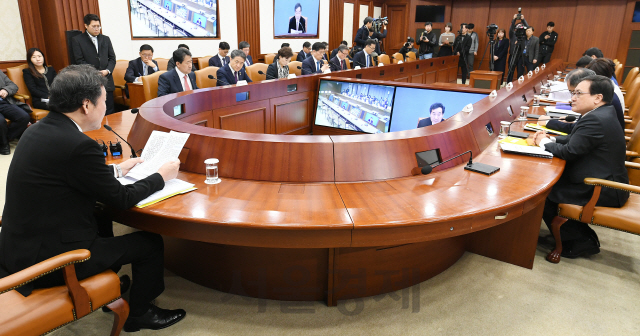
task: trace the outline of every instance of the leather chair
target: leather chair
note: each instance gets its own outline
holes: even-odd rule
[[[155,58],[157,59],[153,59],[158,63],[158,69],[161,70],[166,71],[167,69],[169,59],[161,58]]]
[[[265,64],[272,64],[274,59],[276,55],[277,54],[271,53],[265,55]],[[293,58],[291,59],[295,59],[297,58]]]
[[[390,55],[384,54],[380,55],[379,54],[378,59],[379,63],[382,63],[386,65],[390,65],[391,64],[389,56]]]
[[[301,69],[302,62],[297,61],[293,61],[289,63],[289,72],[290,74],[294,74],[297,76],[301,76]],[[300,68],[298,68],[299,66]]]
[[[417,58],[415,52],[410,51],[405,55],[407,55],[406,62],[412,62],[417,60]]]
[[[622,80],[623,73],[624,69],[624,65],[620,63],[615,65],[615,71],[614,73],[616,78],[620,80]]]
[[[268,66],[267,64],[261,63],[255,63],[250,66],[246,67],[246,71],[251,80],[255,82],[262,81],[266,80],[266,73]],[[263,74],[259,74],[258,71],[262,71]],[[274,78],[269,78],[272,79]]]
[[[640,123],[637,123],[636,119],[636,125],[634,129],[632,134],[628,137],[627,150],[626,154],[627,156],[627,161],[636,163],[640,163]],[[633,169],[628,169],[628,174],[631,186],[632,185],[640,186],[640,171]]]
[[[29,66],[26,64],[18,66],[7,68],[7,77],[18,86],[18,91],[13,97],[27,104],[31,107],[32,111],[31,115],[31,121],[34,123],[40,120],[48,115],[49,111],[47,110],[33,108],[31,98],[31,94],[28,89],[24,80],[23,74],[22,70]]]
[[[298,59],[297,58],[299,52],[293,52],[293,55],[291,59],[292,60],[294,61]],[[271,64],[272,63],[264,62],[267,64]]]
[[[0,279],[0,336],[37,335],[45,334],[58,329],[106,306],[114,312],[115,316],[111,332],[112,336],[119,335],[129,313],[129,304],[121,298],[120,287],[120,279],[113,271],[109,270],[83,280],[79,281],[76,276],[74,264],[88,260],[90,256],[90,251],[82,249],[67,252],[48,259],[4,278]],[[63,270],[66,285],[42,289],[35,289],[30,296],[25,297],[18,293],[15,289],[55,270]]]
[[[640,234],[640,186],[637,186],[600,179],[594,178],[585,178],[583,183],[595,186],[593,195],[589,202],[583,206],[571,204],[560,204],[557,217],[551,222],[552,232],[556,242],[556,248],[547,255],[546,259],[553,263],[559,263],[561,258],[562,246],[560,231],[561,226],[569,219],[575,220],[588,224],[597,225],[635,234]],[[624,190],[630,192],[630,196],[625,205],[620,208],[613,208],[596,206],[602,187]],[[640,170],[640,163],[626,162],[627,169],[631,169]]]
[[[624,93],[625,106],[623,108],[627,109],[631,107],[637,96],[640,89],[640,76],[636,76],[636,77],[631,84]]]
[[[208,66],[200,70],[195,71],[196,79],[196,85],[200,88],[204,88],[215,87],[217,83],[217,80],[208,78],[209,74],[216,78],[219,67]]]
[[[213,56],[204,56],[202,57],[198,57],[198,69],[201,70],[206,69],[204,68],[209,67],[209,59]],[[215,78],[215,73],[214,76]]]
[[[157,98],[158,82],[159,76],[168,71],[159,71],[149,75],[141,77],[144,91],[145,102],[155,98]]]
[[[393,54],[393,64],[398,64],[399,60],[400,61],[404,62],[404,58],[402,54],[400,53],[397,53]]]
[[[116,65],[112,74],[115,86],[114,97],[114,102],[121,105],[129,106],[129,98],[126,97],[125,92],[125,87],[126,83],[124,77],[129,61],[125,60],[117,60]]]
[[[636,67],[635,67],[631,69],[627,75],[627,76],[622,84],[621,86],[620,84],[620,88],[622,91],[626,91],[626,88],[629,87],[638,74],[640,70],[640,68]]]

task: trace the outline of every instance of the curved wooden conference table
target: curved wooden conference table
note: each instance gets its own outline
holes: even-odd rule
[[[525,96],[529,101],[545,80],[563,68],[560,60],[553,60],[545,69],[509,89],[501,89],[496,98],[488,97],[475,104],[473,113],[461,112],[442,123],[425,128],[384,134],[344,134],[322,127],[312,129],[319,75],[268,81],[245,86],[225,86],[169,95],[146,102],[137,115],[126,112],[106,117],[108,123],[129,140],[136,149],[143,148],[152,130],[187,132],[191,134],[182,153],[180,178],[196,184],[197,190],[142,209],[111,210],[116,221],[143,230],[159,233],[165,237],[166,267],[186,279],[222,291],[254,297],[285,300],[325,300],[332,306],[338,300],[364,297],[394,291],[426,280],[449,268],[467,251],[532,269],[545,197],[562,173],[565,161],[504,154],[496,145],[501,120],[514,120]],[[365,83],[390,83],[401,86],[448,89],[455,80],[456,56],[381,67],[332,73],[332,77]],[[443,160],[472,149],[474,161],[501,167],[492,177],[464,170],[465,156],[436,168],[430,175],[411,176],[411,171],[416,165],[415,152],[439,148]],[[220,159],[221,184],[204,185],[204,159],[212,157]],[[103,130],[91,132],[89,136],[110,140],[109,134]],[[173,117],[174,106],[184,104],[184,114]],[[236,102],[236,94],[248,92],[249,101]],[[495,131],[492,135],[485,128],[489,122]],[[508,107],[516,112],[510,117]]]

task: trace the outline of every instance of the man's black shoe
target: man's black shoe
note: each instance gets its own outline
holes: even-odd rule
[[[148,311],[141,316],[137,317],[129,316],[124,325],[124,331],[129,332],[135,332],[141,329],[146,329],[157,330],[165,328],[175,324],[181,320],[187,315],[184,309],[169,310],[160,308],[152,304]]]
[[[563,250],[561,254],[562,257],[573,259],[580,257],[588,257],[592,255],[596,254],[600,252],[598,239],[590,236],[588,239],[582,240],[563,241]]]
[[[129,290],[131,282],[130,278],[128,275],[124,275],[120,277],[120,281],[121,295],[122,295]],[[109,312],[112,310],[107,307],[108,306],[103,306],[102,308],[103,312]]]
[[[10,149],[9,143],[5,145],[0,147],[0,155],[9,155],[11,154]]]

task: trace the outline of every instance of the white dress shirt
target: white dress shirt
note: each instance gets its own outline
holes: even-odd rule
[[[96,49],[97,54],[99,51],[98,47],[98,43],[97,36],[95,36],[91,35],[87,30],[87,35],[89,36],[93,43]]]
[[[180,79],[180,82],[183,88],[183,91],[188,91],[192,90],[189,76],[184,74],[176,67],[175,69]],[[185,82],[184,77],[187,76],[187,87],[185,87]]]

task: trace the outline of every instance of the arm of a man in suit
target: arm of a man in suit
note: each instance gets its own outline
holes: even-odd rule
[[[128,67],[125,73],[124,78],[127,83],[133,83],[138,76],[136,76],[134,61],[130,61],[128,65]]]
[[[170,85],[169,81],[167,77],[161,75],[158,80],[158,97],[160,97],[166,95],[170,93]]]
[[[88,138],[76,146],[69,157],[69,167],[66,178],[70,185],[84,194],[95,196],[98,201],[109,205],[119,209],[127,209],[133,206],[153,193],[164,188],[164,181],[161,175],[156,173],[133,184],[127,185],[123,185],[114,177],[112,168],[108,166],[104,163],[104,154],[100,148],[94,140]]]
[[[355,42],[359,45],[365,45],[366,43],[366,38],[368,38],[368,34],[366,37],[362,37],[364,30],[363,28],[360,28],[357,33],[357,34],[355,38]]]
[[[571,123],[563,122],[559,120],[556,119],[552,119],[547,122],[546,127],[555,130],[569,134],[572,130],[575,125],[575,123]]]
[[[88,64],[85,60],[83,55],[82,48],[78,40],[79,39],[73,38],[72,41],[72,48],[75,64]]]
[[[536,40],[535,42],[534,40],[534,48],[533,52],[534,60],[537,64],[539,52],[539,41],[537,37],[534,36]]]
[[[310,68],[308,64],[308,62],[303,62],[302,65],[301,73],[302,75],[306,75],[311,74],[315,72],[315,70]]]
[[[192,79],[191,86],[192,84],[192,89],[195,90],[199,89],[197,85],[197,83],[196,76],[194,72],[191,72],[189,75],[190,79]]]
[[[4,90],[8,92],[8,97],[12,96],[16,94],[18,90],[18,86],[9,79],[5,74],[0,71],[0,78],[2,82],[4,84],[0,89],[0,90]]]
[[[559,143],[547,143],[544,148],[555,156],[568,161],[574,160],[586,155],[604,139],[604,133],[601,125],[597,117],[589,115],[582,117],[579,123],[577,123],[573,132],[565,144]]]
[[[105,36],[107,40],[108,48],[107,53],[108,51],[108,63],[106,71],[107,69],[111,75],[115,67],[116,63],[116,56],[111,42],[109,37]]]

